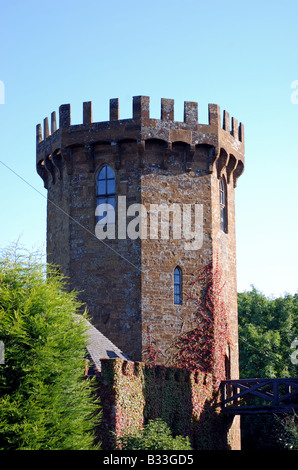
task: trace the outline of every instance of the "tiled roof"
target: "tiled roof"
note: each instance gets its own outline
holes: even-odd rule
[[[82,317],[87,326],[87,334],[89,339],[87,349],[89,356],[89,358],[94,365],[94,367],[97,371],[101,371],[101,359],[106,359],[119,358],[130,361],[129,357],[126,355],[116,346],[98,330],[88,321]]]

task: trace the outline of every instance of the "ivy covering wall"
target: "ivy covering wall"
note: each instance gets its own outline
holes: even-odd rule
[[[117,447],[117,438],[129,429],[133,431],[140,428],[150,419],[161,418],[169,425],[174,435],[189,436],[194,449],[230,449],[230,435],[231,419],[222,415],[218,406],[219,392],[215,390],[212,375],[199,372],[191,372],[186,369],[162,366],[150,366],[143,363],[124,361],[120,359],[104,359],[102,363],[102,371],[98,377],[98,390],[103,410],[103,417],[99,434],[104,448],[109,449]]]

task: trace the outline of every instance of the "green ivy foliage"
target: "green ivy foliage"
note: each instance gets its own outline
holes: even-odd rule
[[[281,424],[283,428],[281,434],[280,432],[279,439],[280,443],[285,449],[290,450],[298,450],[298,415],[294,414],[293,416],[286,416],[281,420]]]
[[[4,364],[0,364],[0,450],[77,450],[92,449],[94,440],[93,429],[99,419],[98,404],[94,398],[92,381],[84,377],[87,336],[83,322],[79,321],[78,313],[81,307],[73,292],[67,292],[65,281],[54,269],[47,267],[47,276],[43,264],[38,262],[34,256],[17,251],[5,253],[0,260],[0,339],[5,347]]]

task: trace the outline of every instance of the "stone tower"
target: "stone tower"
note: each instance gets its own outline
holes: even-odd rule
[[[78,290],[82,301],[86,303],[94,325],[118,347],[134,361],[143,360],[149,331],[161,352],[165,354],[172,341],[189,323],[194,312],[193,306],[186,302],[186,287],[197,270],[219,257],[226,286],[225,297],[228,304],[228,324],[234,347],[227,354],[229,377],[238,378],[238,338],[234,194],[237,180],[244,170],[244,127],[224,111],[222,121],[218,105],[209,104],[209,124],[198,123],[198,105],[194,102],[184,102],[184,122],[174,121],[174,100],[161,99],[161,119],[150,119],[149,97],[136,95],[133,99],[132,118],[120,120],[118,99],[110,99],[110,120],[106,122],[92,122],[92,102],[83,103],[83,124],[71,125],[70,104],[60,106],[58,128],[55,111],[51,116],[51,130],[47,118],[37,126],[37,171],[48,191],[47,226],[47,247],[48,261],[60,266],[61,271],[69,278],[70,288]],[[115,237],[103,238],[96,236],[96,229],[115,231]],[[96,208],[105,202],[116,212],[96,212]],[[188,224],[186,206],[191,207],[192,225]],[[161,353],[157,360],[163,363],[165,358]],[[142,224],[137,227],[139,219],[142,214]],[[123,212],[127,217],[123,223]]]

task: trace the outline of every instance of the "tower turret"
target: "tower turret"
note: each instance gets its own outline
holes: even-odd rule
[[[133,360],[143,360],[149,331],[162,353],[157,360],[164,363],[167,350],[175,337],[188,327],[193,319],[194,307],[188,300],[187,287],[197,271],[218,258],[222,267],[226,287],[225,298],[228,305],[228,324],[234,346],[228,354],[229,374],[232,378],[238,376],[237,298],[234,189],[244,169],[244,126],[224,111],[222,120],[219,106],[210,103],[208,124],[198,123],[198,103],[184,102],[184,122],[174,121],[174,100],[161,99],[161,119],[150,119],[149,97],[137,96],[133,98],[132,118],[119,120],[119,99],[110,99],[110,121],[93,123],[92,102],[83,103],[83,124],[72,125],[70,104],[60,106],[58,128],[54,111],[51,116],[51,129],[47,118],[37,126],[36,167],[48,191],[47,226],[47,247],[48,261],[60,266],[63,273],[69,278],[70,288],[79,290],[82,301],[86,303],[95,326]]]

